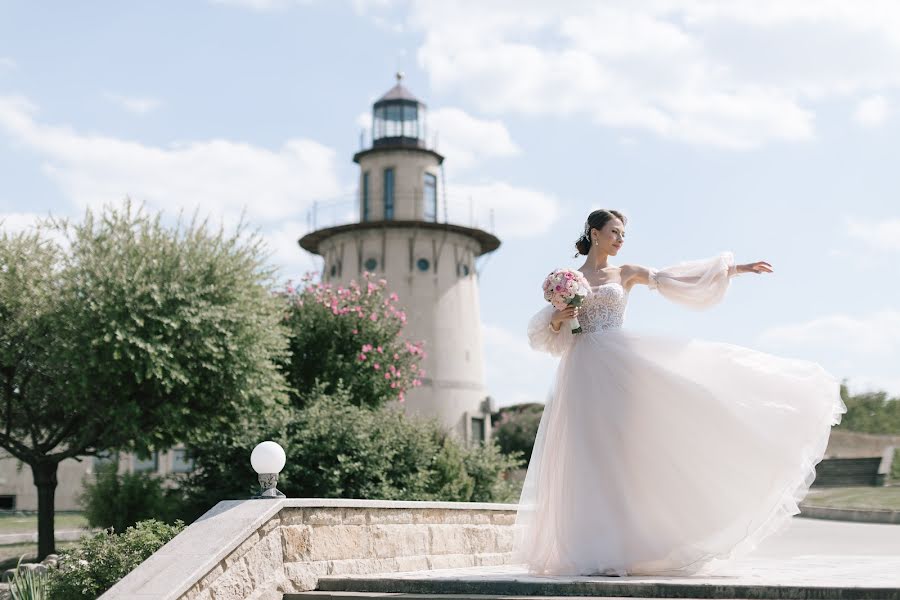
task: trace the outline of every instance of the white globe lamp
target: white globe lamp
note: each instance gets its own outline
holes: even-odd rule
[[[260,493],[253,498],[285,498],[284,494],[277,489],[277,479],[286,462],[286,455],[284,449],[274,441],[264,441],[257,445],[251,453],[250,461],[253,468],[256,471],[261,488]]]

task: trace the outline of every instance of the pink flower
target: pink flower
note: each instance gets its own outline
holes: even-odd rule
[[[361,361],[365,361],[366,359],[366,355],[362,353],[360,353],[359,356],[359,360]]]
[[[377,363],[373,363],[373,368],[376,370],[380,370],[380,364],[376,362]]]
[[[374,322],[377,321],[377,315],[376,313],[372,313],[369,318],[370,318],[370,320]]]
[[[391,373],[387,372],[384,374],[384,378],[386,379],[390,379],[391,377]]]
[[[391,382],[390,387],[392,388],[396,388],[397,385],[396,382]]]
[[[376,349],[379,353],[383,353],[383,348],[382,346],[378,346]]]

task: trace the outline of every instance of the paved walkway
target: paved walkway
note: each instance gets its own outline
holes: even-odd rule
[[[841,522],[794,518],[787,529],[766,539],[750,556],[729,563],[719,562],[715,575],[682,577],[639,576],[621,577],[553,577],[528,575],[523,565],[511,565],[369,575],[352,575],[322,579],[365,580],[391,580],[403,588],[390,590],[410,593],[477,593],[519,595],[626,595],[634,597],[634,593],[620,594],[623,585],[650,597],[687,597],[683,593],[696,593],[697,597],[734,598],[760,597],[829,598],[900,598],[900,525]],[[320,590],[333,589],[320,579]],[[371,587],[370,591],[389,591]]]

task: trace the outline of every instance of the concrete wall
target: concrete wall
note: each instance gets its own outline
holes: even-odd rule
[[[356,573],[378,573],[443,568],[508,564],[511,558],[516,506],[508,504],[322,499],[294,499],[286,500],[254,500],[221,502],[101,596],[101,600],[280,600],[284,593],[314,590],[320,576]]]

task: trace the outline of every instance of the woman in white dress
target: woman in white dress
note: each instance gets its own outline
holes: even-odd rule
[[[730,252],[657,270],[636,265],[609,265],[624,243],[626,218],[617,211],[592,211],[576,247],[587,259],[581,270],[592,286],[581,307],[559,311],[547,303],[527,324],[531,347],[561,357],[539,427],[519,503],[514,533],[513,562],[525,564],[530,573],[548,575],[682,575],[713,572],[720,561],[746,554],[765,537],[785,527],[815,478],[815,465],[823,458],[831,428],[847,410],[840,396],[840,382],[816,363],[779,357],[730,344],[634,333],[622,327],[628,295],[635,285],[646,285],[668,299],[696,309],[711,306],[723,298],[733,275],[773,272],[768,262],[736,264]],[[584,332],[572,335],[567,320],[577,316]]]

